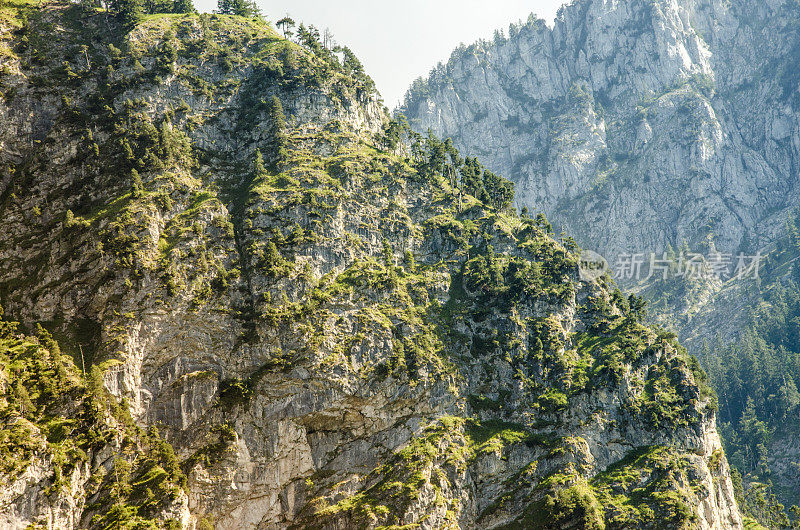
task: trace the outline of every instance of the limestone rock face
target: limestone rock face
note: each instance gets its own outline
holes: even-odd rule
[[[21,29],[1,33],[12,53],[3,59],[0,145],[0,300],[7,316],[30,329],[42,322],[73,360],[60,376],[80,396],[102,396],[109,409],[79,424],[106,426],[101,438],[63,456],[56,426],[26,403],[18,379],[24,348],[0,349],[3,435],[23,420],[48,432],[31,432],[30,463],[0,476],[2,525],[84,528],[124,522],[204,529],[363,528],[410,525],[428,528],[576,527],[742,528],[728,469],[716,431],[713,402],[701,374],[676,341],[641,324],[623,296],[604,281],[581,282],[573,247],[537,222],[456,194],[443,174],[422,175],[403,154],[379,150],[376,135],[387,118],[365,77],[323,50],[287,42],[262,21],[203,15],[148,18],[121,40],[109,34],[105,15],[58,3],[31,9]],[[580,114],[564,128],[588,124],[574,153],[580,163],[552,181],[552,188],[578,194],[608,132],[596,109],[575,96]],[[73,474],[65,487],[49,457],[67,458]],[[542,71],[540,83],[564,83],[555,72]],[[57,411],[69,421],[78,413]],[[127,473],[128,460],[142,464]]]
[[[515,181],[518,205],[542,212],[575,237],[579,244],[612,257],[621,252],[657,252],[686,240],[694,250],[711,238],[723,253],[764,248],[781,229],[786,209],[797,204],[796,172],[800,139],[798,83],[794,68],[800,48],[796,1],[759,2],[703,0],[612,1],[579,0],[561,9],[552,29],[537,19],[511,29],[511,35],[457,49],[448,61],[412,87],[401,110],[419,132],[431,128],[438,136],[451,137],[459,148],[479,154],[489,167]]]
[[[613,266],[619,253],[658,253],[686,242],[692,250],[766,255],[783,234],[786,217],[798,204],[797,172],[800,141],[800,79],[795,66],[800,56],[800,26],[796,1],[629,1],[579,0],[563,7],[551,29],[536,19],[512,29],[510,35],[456,50],[449,60],[411,88],[402,111],[418,131],[432,130],[440,136],[451,137],[460,149],[479,153],[488,166],[515,181],[518,205],[542,212],[586,248],[600,251]],[[759,288],[751,281],[700,280],[626,284],[651,298],[651,316],[664,327],[675,330],[691,352],[700,353],[703,344],[730,343],[751,323],[753,309],[759,302]],[[793,492],[796,481],[789,441],[797,437],[789,427],[777,433],[772,455],[777,488]],[[793,505],[794,495],[782,501]]]

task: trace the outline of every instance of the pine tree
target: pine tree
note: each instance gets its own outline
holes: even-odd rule
[[[765,423],[758,418],[756,406],[752,396],[747,397],[746,405],[739,422],[739,432],[745,444],[747,462],[752,470],[757,469],[762,463],[765,457],[763,448],[767,445],[770,435],[769,431]]]
[[[193,13],[196,11],[194,6],[191,0],[174,0],[173,4],[172,13]]]
[[[800,395],[793,379],[784,374],[783,377],[784,382],[779,391],[779,396],[780,410],[784,416],[790,415],[799,404],[800,406]]]
[[[500,210],[511,204],[514,198],[514,187],[512,183],[506,179],[495,174],[489,170],[485,170],[483,178],[484,184],[489,202],[495,209]]]
[[[792,529],[800,529],[800,506],[796,505],[792,505],[789,510],[792,518]]]
[[[415,273],[417,269],[416,262],[415,258],[413,254],[410,250],[405,250],[404,255],[404,263],[407,270],[411,273]]]
[[[264,165],[262,153],[259,149],[256,149],[255,156],[253,166],[253,180],[265,177],[268,173]]]
[[[792,246],[795,250],[800,250],[800,231],[797,226],[796,222],[796,218],[794,214],[790,214],[787,219],[786,224],[786,229],[790,242]]]
[[[394,265],[394,255],[392,247],[388,240],[384,239],[383,242],[383,258],[385,266],[389,267]]]
[[[292,28],[296,27],[295,26],[295,21],[288,15],[281,19],[276,22],[276,26],[281,29],[285,38],[290,38],[293,34]]]
[[[482,174],[482,167],[476,158],[471,158],[467,157],[461,171],[461,185],[463,192],[468,194],[480,200],[484,200],[486,195],[481,176]]]
[[[500,263],[491,245],[487,245],[487,261],[489,269],[491,281],[491,288],[496,291],[504,284],[503,275]]]
[[[274,241],[269,241],[266,246],[262,260],[262,268],[269,276],[277,278],[287,273],[287,268],[289,264],[279,251]]]
[[[26,388],[19,379],[16,379],[13,385],[11,394],[14,402],[18,407],[22,415],[30,415],[36,412],[36,408],[32,402]]]
[[[132,196],[136,198],[141,196],[143,192],[143,183],[141,177],[136,169],[131,169],[130,173]]]
[[[140,0],[109,0],[108,5],[109,10],[114,16],[127,32],[136,25],[143,15],[143,8]]]
[[[392,118],[385,126],[383,134],[381,138],[381,142],[384,148],[389,151],[395,151],[401,140],[401,127],[399,122]]]
[[[551,225],[544,214],[540,212],[536,216],[536,220],[535,218],[536,225],[540,227],[544,232],[548,234],[552,234],[553,230]]]
[[[142,0],[142,6],[144,13],[151,14],[174,13],[178,14],[187,13],[194,13],[195,10],[191,0]]]
[[[445,166],[449,177],[451,186],[455,189],[459,189],[459,181],[460,169],[464,162],[455,146],[450,138],[447,138],[444,143],[444,147],[447,159]]]
[[[301,44],[310,50],[316,55],[324,55],[319,33],[316,27],[312,25],[307,27],[301,23],[298,28],[298,32],[297,34],[299,43]]]
[[[217,12],[221,14],[242,16],[245,17],[251,17],[260,16],[260,10],[254,0],[218,0],[218,5]]]
[[[353,78],[361,83],[359,90],[364,89],[368,93],[374,92],[375,86],[373,79],[367,74],[361,62],[348,46],[344,46],[335,48],[343,53],[342,67],[345,72]]]
[[[433,135],[431,129],[429,129],[427,141],[428,145],[429,160],[428,164],[430,177],[436,174],[444,175],[445,171],[444,171],[447,161],[447,155],[446,144]]]
[[[646,314],[646,302],[642,297],[638,297],[634,294],[630,294],[628,298],[628,303],[630,310],[630,314],[635,320],[641,321],[645,318]]]
[[[543,344],[540,338],[536,337],[532,342],[531,354],[534,359],[538,359],[542,357],[543,351]]]
[[[142,0],[142,6],[143,12],[149,14],[166,13],[170,11],[173,3],[169,0]]]

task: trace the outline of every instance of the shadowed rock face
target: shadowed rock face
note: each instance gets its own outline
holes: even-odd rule
[[[754,250],[771,242],[782,228],[785,210],[798,203],[795,179],[800,143],[796,65],[800,41],[796,1],[740,2],[715,1],[629,1],[580,0],[562,8],[552,29],[537,19],[512,29],[510,36],[456,50],[449,61],[412,87],[401,110],[420,132],[430,128],[439,136],[452,137],[459,148],[479,154],[489,167],[516,182],[518,205],[544,212],[585,247],[595,249],[612,259],[618,252],[658,252],[687,240],[692,248],[700,248],[711,237],[720,251]]]
[[[417,524],[424,528],[578,527],[741,528],[729,473],[716,431],[713,403],[702,374],[674,339],[644,327],[612,285],[578,279],[577,257],[539,223],[456,194],[442,175],[421,176],[401,154],[377,150],[375,135],[387,118],[366,82],[325,55],[283,40],[262,21],[216,16],[151,17],[123,38],[108,34],[105,16],[54,3],[31,11],[21,32],[3,28],[2,39],[12,51],[2,77],[0,161],[0,300],[8,316],[28,326],[43,321],[80,368],[62,359],[71,390],[84,402],[99,394],[114,411],[79,420],[82,433],[102,426],[105,438],[75,445],[69,487],[53,488],[56,444],[45,417],[34,416],[14,388],[24,349],[0,332],[3,432],[29,421],[31,461],[0,476],[1,525],[16,528],[48,521],[60,528],[96,527],[123,522],[195,528],[351,528]],[[77,414],[65,406],[52,413],[69,420]],[[158,425],[159,434],[144,435],[135,429]],[[80,383],[84,365],[93,384]]]

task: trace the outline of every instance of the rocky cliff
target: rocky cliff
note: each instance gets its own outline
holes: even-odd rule
[[[489,41],[458,48],[447,62],[413,85],[402,109],[415,129],[451,137],[459,148],[480,154],[489,167],[515,180],[518,204],[545,213],[585,248],[601,251],[613,267],[622,253],[643,253],[642,278],[647,274],[649,254],[681,248],[709,255],[714,252],[770,255],[762,262],[761,279],[740,281],[727,277],[675,278],[676,260],[669,280],[625,281],[625,285],[650,299],[649,316],[677,334],[693,353],[707,352],[706,365],[720,365],[716,355],[754,326],[792,299],[779,293],[796,288],[793,222],[798,201],[796,179],[798,156],[798,79],[796,65],[800,50],[800,7],[796,1],[630,1],[580,0],[564,6],[551,29],[534,17]],[[797,503],[796,454],[786,450],[794,436],[794,423],[764,417],[776,440],[762,442],[775,465],[749,479],[757,482],[774,481],[786,506]],[[738,416],[728,417],[728,442],[744,452]],[[791,350],[793,325],[788,322],[769,328]],[[731,394],[737,383],[727,378],[713,384]],[[780,370],[791,379],[797,372],[786,364]],[[741,393],[730,403],[747,402],[747,396]],[[774,417],[795,416],[789,408]]]
[[[562,8],[552,29],[536,18],[510,28],[510,35],[456,49],[449,61],[412,86],[402,110],[417,130],[431,129],[440,136],[452,137],[458,147],[479,154],[491,169],[502,173],[517,183],[517,204],[544,212],[586,247],[613,257],[622,252],[660,252],[685,240],[693,250],[707,246],[710,238],[722,252],[748,251],[766,247],[782,229],[787,209],[798,202],[796,182],[800,137],[797,62],[800,51],[800,8],[795,0],[761,2],[702,0],[578,0]]]
[[[263,20],[211,15],[153,16],[124,33],[104,13],[61,2],[33,5],[21,1],[0,5],[0,122],[0,298],[6,318],[0,325],[1,526],[12,528],[367,528],[408,525],[423,528],[741,528],[728,467],[716,430],[714,402],[703,373],[672,336],[642,326],[635,299],[627,299],[606,279],[580,281],[572,242],[555,240],[547,225],[457,191],[425,148],[381,150],[385,114],[362,71],[311,41],[302,47],[281,37]]]

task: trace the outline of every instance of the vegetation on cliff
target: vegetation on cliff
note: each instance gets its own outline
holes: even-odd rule
[[[360,64],[348,50],[330,50],[314,29],[301,27],[295,43],[283,23],[283,37],[263,18],[186,13],[146,16],[130,25],[88,5],[53,3],[40,6],[17,4],[18,29],[2,36],[10,51],[9,67],[0,79],[5,107],[15,117],[37,100],[48,103],[26,138],[0,158],[0,209],[10,237],[0,240],[0,300],[30,331],[40,321],[70,354],[67,358],[45,330],[23,336],[3,323],[0,347],[6,405],[1,435],[10,445],[6,481],[55,487],[70,475],[70,496],[80,507],[80,526],[145,528],[224,520],[223,525],[262,524],[310,526],[471,525],[626,527],[686,526],[699,518],[701,503],[722,504],[727,479],[724,455],[702,455],[716,403],[701,370],[671,336],[642,325],[643,301],[622,294],[608,278],[579,282],[577,248],[569,237],[555,237],[545,216],[516,213],[513,185],[437,137],[413,133],[401,120],[389,120]],[[34,458],[53,464],[52,477],[29,477]],[[597,451],[594,434],[615,448]],[[283,499],[266,508],[263,497]]]

